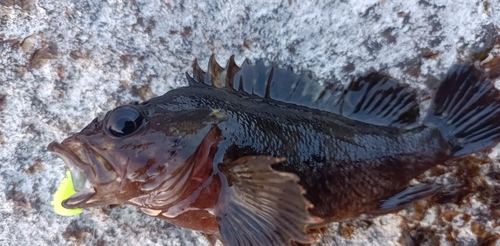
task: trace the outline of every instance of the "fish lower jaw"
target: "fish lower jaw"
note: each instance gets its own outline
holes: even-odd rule
[[[78,192],[62,202],[63,207],[70,209],[73,208],[78,208],[89,207],[85,205],[89,203],[90,203],[91,198],[96,194],[96,192],[94,188],[89,188],[91,189],[85,189],[78,191]]]

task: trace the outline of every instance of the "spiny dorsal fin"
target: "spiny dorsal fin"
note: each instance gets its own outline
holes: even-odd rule
[[[322,86],[312,80],[303,74],[296,74],[290,69],[281,69],[275,65],[267,66],[261,58],[253,65],[246,59],[241,66],[237,66],[234,60],[234,56],[231,56],[225,70],[216,62],[214,55],[210,59],[207,72],[201,70],[196,59],[193,65],[193,77],[187,75],[190,85],[197,84],[203,84],[220,88],[231,88],[237,91],[241,91],[253,95],[274,100],[323,110],[331,112],[333,106],[331,102],[323,99],[329,99],[332,94],[338,94],[338,91],[331,87]]]
[[[189,84],[204,84],[220,88],[228,88],[264,98],[268,98],[273,100],[321,110],[342,115],[347,118],[377,125],[399,127],[414,123],[418,120],[419,110],[415,92],[407,86],[401,84],[396,80],[378,73],[373,73],[354,81],[343,90],[344,92],[339,95],[339,85],[328,85],[324,86],[317,83],[304,74],[296,74],[290,69],[281,69],[275,65],[267,66],[261,58],[253,66],[246,59],[240,68],[236,64],[232,55],[225,69],[217,63],[213,54],[210,59],[207,73],[201,71],[195,59],[193,67],[193,77],[188,76]]]

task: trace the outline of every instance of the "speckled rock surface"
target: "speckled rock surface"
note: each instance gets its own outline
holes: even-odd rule
[[[382,71],[418,89],[424,107],[443,74],[458,60],[480,60],[492,66],[499,61],[494,55],[498,53],[500,22],[500,5],[494,1],[465,0],[461,1],[425,0],[416,1],[354,0],[328,2],[272,1],[262,0],[237,3],[186,1],[135,0],[131,1],[67,0],[0,0],[0,245],[209,245],[200,233],[179,228],[142,214],[135,207],[87,209],[82,215],[66,218],[54,214],[50,205],[51,196],[64,174],[64,163],[46,151],[46,147],[53,139],[59,141],[82,128],[94,118],[123,103],[147,99],[186,84],[184,73],[190,70],[192,59],[198,58],[203,68],[213,52],[222,64],[233,53],[240,64],[246,57],[252,61],[259,58],[308,73],[320,82],[348,82],[355,77],[372,70]],[[497,245],[500,232],[499,153],[497,147],[487,158],[486,154],[439,166],[419,179],[443,183],[452,188],[430,200],[416,203],[410,208],[399,213],[375,218],[365,218],[332,225],[323,237],[324,245],[377,245],[424,244]]]

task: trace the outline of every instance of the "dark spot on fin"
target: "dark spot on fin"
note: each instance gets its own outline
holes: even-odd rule
[[[215,213],[219,220],[219,229],[224,245],[289,245],[291,239],[301,243],[315,243],[317,239],[307,234],[306,229],[308,225],[321,222],[320,218],[310,215],[308,209],[313,206],[303,195],[305,191],[298,183],[299,179],[295,174],[277,171],[271,168],[271,165],[285,160],[266,156],[245,156],[231,163],[219,165],[220,170],[226,175],[229,186],[220,197],[219,202],[215,209]]]
[[[425,126],[435,127],[439,129],[443,135],[454,148],[456,152],[453,156],[459,156],[468,155],[481,150],[495,146],[500,140],[500,91],[496,89],[493,82],[487,78],[485,72],[471,64],[459,64],[452,67],[434,95],[432,104],[424,122]]]
[[[340,114],[348,118],[376,125],[400,127],[417,122],[419,115],[419,106],[417,101],[415,92],[409,87],[401,84],[396,80],[378,73],[373,73],[369,75],[352,82],[345,91],[338,103],[340,108]]]
[[[402,191],[391,197],[382,201],[377,209],[368,213],[370,214],[377,215],[381,215],[396,212],[410,205],[412,202],[430,197],[437,193],[442,187],[442,186],[438,184],[434,184],[418,183],[420,184],[411,185]]]

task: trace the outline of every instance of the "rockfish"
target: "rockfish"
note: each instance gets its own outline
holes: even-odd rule
[[[192,76],[187,74],[188,86],[172,90],[163,95],[144,102],[120,106],[108,112],[103,119],[95,119],[80,132],[59,143],[52,142],[47,149],[64,159],[70,170],[77,193],[61,203],[65,208],[82,208],[115,204],[132,204],[148,215],[160,218],[178,226],[198,230],[227,245],[287,245],[294,243],[310,244],[319,241],[307,231],[331,222],[344,220],[366,214],[384,214],[398,211],[414,201],[432,196],[440,189],[441,185],[424,183],[409,185],[410,181],[437,164],[494,147],[500,140],[500,93],[480,68],[468,63],[453,66],[439,85],[426,115],[420,119],[415,90],[385,75],[373,73],[355,80],[341,90],[314,82],[308,76],[300,75],[273,65],[266,66],[261,59],[253,65],[247,62],[238,67],[232,57],[224,69],[212,57],[206,73],[195,62]]]

